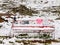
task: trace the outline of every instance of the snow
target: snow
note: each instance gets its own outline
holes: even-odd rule
[[[58,21],[55,21],[55,36],[56,40],[58,38],[60,38],[60,20],[56,20]]]
[[[52,15],[58,15],[58,14],[53,14],[53,13],[51,13],[49,14],[49,12],[46,13],[46,12],[41,12],[41,13],[37,14],[37,16],[33,16],[30,19],[29,16],[22,16],[19,13],[16,13],[17,16],[16,16],[17,20],[34,20],[38,18],[45,19],[45,18],[54,20],[54,24],[53,25],[55,26],[55,28],[44,28],[42,29],[42,28],[20,28],[20,27],[16,27],[12,29],[27,29],[28,30],[29,29],[29,30],[33,30],[34,29],[34,30],[37,30],[38,29],[38,30],[44,30],[44,29],[52,29],[52,30],[55,30],[54,34],[55,34],[55,39],[57,39],[60,38],[60,20],[55,20],[58,16],[52,16]],[[25,2],[20,2],[21,0],[11,0],[17,3],[14,3],[16,7],[19,7],[21,3],[22,5],[25,5],[26,7],[30,9],[31,8],[34,9],[35,8],[35,10],[41,10],[41,9],[44,9],[45,6],[47,8],[47,7],[58,6],[60,5],[60,0],[42,0],[43,2],[41,3],[41,0],[27,0]],[[11,28],[12,27],[12,23],[11,22],[13,22],[13,19],[12,18],[6,18],[6,16],[2,16],[3,19],[8,20],[8,22],[2,22],[2,23],[0,23],[0,25],[4,25],[0,28],[0,36],[9,36],[13,34],[13,32]],[[24,39],[18,39],[16,37],[10,38],[10,39],[5,39],[3,40],[3,38],[2,39],[0,39],[0,41],[3,41],[5,44],[0,44],[0,45],[13,45],[13,44],[11,44],[9,42],[10,41],[14,43],[14,45],[24,45],[23,42],[20,43],[15,42],[15,40],[39,40],[38,38],[37,39],[31,38],[31,39],[26,39],[24,38]],[[18,24],[18,26],[41,26],[39,24],[38,25],[36,24],[36,25],[33,24],[34,25],[30,24],[30,25],[22,25],[22,24]],[[4,9],[4,10],[0,10],[0,13],[5,13],[8,12],[8,9],[6,10]],[[51,45],[60,45],[60,43],[52,42]],[[0,0],[0,1],[3,1],[0,3],[1,6],[3,4],[4,0]],[[37,42],[36,45],[45,45]],[[47,4],[43,4],[48,1],[48,3]],[[39,15],[45,15],[40,17],[39,17]],[[18,18],[19,16],[24,18]],[[33,34],[29,34],[31,37]],[[36,1],[36,3],[33,2]],[[8,3],[5,3],[5,4],[8,4]],[[11,17],[14,17],[14,16],[11,16]],[[37,34],[34,34],[37,35]],[[39,39],[42,40],[42,39]],[[38,2],[40,2],[38,3]],[[10,5],[12,7],[12,6]],[[15,25],[17,25],[15,24]],[[39,11],[40,12],[40,11]],[[46,15],[46,16],[45,16]],[[47,23],[47,22],[46,22]],[[12,32],[11,32],[12,31]]]
[[[60,45],[60,43],[51,42],[53,43],[50,45]]]
[[[42,11],[42,12],[40,12],[41,9],[44,9],[45,6],[47,10],[48,7],[52,7],[52,6],[59,6],[60,5],[60,0],[42,0],[43,2],[40,1],[40,0],[26,0],[25,2],[20,2],[20,0],[17,1],[17,0],[12,0],[12,1],[17,2],[13,4],[16,4],[17,7],[19,7],[21,3],[22,5],[25,5],[27,8],[29,8],[29,9],[31,8],[34,9],[35,8],[35,10],[39,10],[40,13],[39,14],[37,14],[37,16],[33,16],[30,19],[29,16],[22,16],[19,13],[16,13],[17,16],[16,16],[17,20],[34,20],[38,18],[43,18],[43,19],[47,18],[47,19],[51,19],[54,20],[54,24],[53,25],[55,26],[55,39],[57,39],[60,38],[60,20],[55,20],[58,16],[52,16],[52,15],[58,15],[58,14],[53,14],[52,12],[49,13],[49,12],[44,12]],[[0,23],[0,25],[4,25],[0,28],[0,36],[9,36],[10,35],[10,33],[13,33],[13,32],[11,32],[12,29],[11,29],[12,23],[11,22],[13,22],[13,19],[12,18],[6,18],[6,16],[2,16],[3,19],[8,20],[8,22],[2,22],[2,23]],[[30,25],[21,25],[21,24],[18,24],[18,26],[20,25],[20,26],[39,26],[39,25],[35,25],[33,24],[33,25],[31,24]],[[0,10],[0,13],[5,13],[8,12],[8,9],[6,10],[4,9],[4,10]],[[30,29],[33,30],[33,28],[21,28],[19,27],[18,28],[16,27],[16,28],[13,28],[13,29]],[[40,30],[41,29],[43,30],[46,29],[46,28],[43,28],[43,29],[42,28],[34,28],[34,30],[37,30],[37,29]],[[60,43],[52,43],[52,45],[60,45]],[[1,3],[0,3],[1,6],[3,4],[4,0],[0,0]],[[12,40],[13,42],[15,42],[15,39],[13,38],[12,39],[9,39],[10,42]],[[5,45],[9,45],[8,41],[6,39],[4,41],[6,41],[7,43]],[[47,4],[43,4],[48,1],[48,3]],[[40,15],[44,15],[44,16],[39,17]],[[24,18],[18,18],[19,16]],[[47,28],[47,29],[53,29],[53,28]],[[20,45],[17,42],[16,45]],[[36,1],[36,3],[33,2]],[[11,16],[11,17],[14,17],[14,16]],[[38,43],[37,45],[39,45]],[[12,6],[10,5],[12,7]],[[47,15],[45,16],[45,15]],[[1,44],[1,45],[3,45]],[[39,2],[39,3],[38,2]],[[6,3],[7,4],[7,3]],[[47,23],[47,22],[46,22]]]
[[[44,45],[42,44],[37,42],[36,45]]]
[[[14,42],[15,42],[15,39],[17,38],[12,38],[7,41]]]

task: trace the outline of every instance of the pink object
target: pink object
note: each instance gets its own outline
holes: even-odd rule
[[[36,19],[37,24],[41,24],[43,21],[43,19]]]

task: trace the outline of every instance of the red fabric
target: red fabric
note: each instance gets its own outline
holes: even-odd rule
[[[36,19],[37,24],[41,24],[43,21],[43,19]]]

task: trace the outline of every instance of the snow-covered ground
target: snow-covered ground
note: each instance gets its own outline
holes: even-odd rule
[[[31,8],[32,9],[39,10],[40,13],[36,15],[38,16],[33,16],[31,19],[34,19],[35,17],[39,18],[37,17],[41,18],[45,18],[54,20],[55,32],[54,31],[55,35],[55,39],[56,39],[60,38],[60,20],[55,20],[58,16],[57,15],[59,14],[55,13],[55,14],[51,12],[44,12],[40,10],[43,9],[46,7],[47,9],[47,7],[58,6],[60,5],[60,0],[25,0],[25,2],[19,2],[22,0],[12,0],[13,2],[17,2],[15,3],[14,3],[17,8],[20,4],[27,6],[26,7],[30,9]],[[12,28],[11,30],[12,23],[10,23],[14,20],[11,18],[7,18],[4,16],[2,16],[3,19],[8,20],[8,22],[4,22],[0,23],[1,26],[2,24],[2,27],[0,29],[0,36],[6,36],[4,35],[9,36],[12,32],[11,33]],[[20,45],[20,43],[17,43],[13,41],[15,41],[13,37],[12,39],[7,40],[9,39],[6,40],[5,38],[3,41],[4,42],[7,44],[0,44],[1,45],[11,45],[13,44],[9,44],[8,40],[9,41],[11,40],[16,44],[13,45]],[[0,13],[4,13],[8,12],[8,8],[7,10],[0,10]],[[54,42],[50,45],[60,45],[60,43],[54,43]],[[2,5],[4,1],[5,0],[0,0],[0,5]],[[20,14],[16,13],[17,16],[16,17],[18,20],[19,15]],[[28,17],[29,16],[24,16],[23,19],[27,19]],[[42,44],[36,43],[36,45],[44,45]],[[15,16],[10,16],[13,17]],[[21,15],[20,17],[22,17]],[[22,42],[21,44],[23,44]],[[8,0],[6,0],[6,1],[7,1]],[[46,4],[46,2],[47,2],[47,3]],[[53,15],[55,16],[52,16]],[[39,17],[40,16],[42,17]],[[34,18],[33,18],[33,17],[34,17]]]

